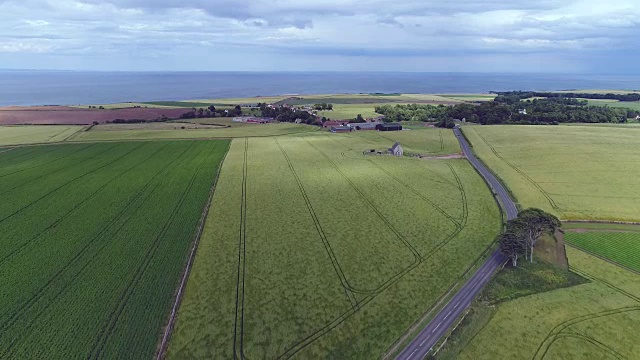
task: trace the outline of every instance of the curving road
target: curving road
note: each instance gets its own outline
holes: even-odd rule
[[[421,359],[425,358],[440,339],[457,320],[468,307],[474,298],[489,281],[494,273],[507,261],[507,257],[497,249],[431,321],[411,342],[398,356],[397,360]],[[457,126],[453,131],[459,142],[463,152],[469,161],[483,177],[492,190],[497,195],[508,220],[517,217],[518,209],[506,190],[496,178],[474,155],[469,145]]]

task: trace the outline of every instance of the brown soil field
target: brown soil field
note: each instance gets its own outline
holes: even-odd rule
[[[154,120],[164,116],[170,119],[177,119],[184,113],[191,109],[181,108],[133,108],[106,110],[92,109],[93,110],[73,108],[60,106],[43,106],[38,107],[0,107],[0,125],[19,125],[23,124],[44,125],[58,124],[65,125],[84,125],[91,124],[95,122],[102,124],[118,119]]]

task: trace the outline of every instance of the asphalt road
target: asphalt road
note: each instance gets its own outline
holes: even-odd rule
[[[396,358],[397,360],[421,359],[425,358],[440,339],[457,320],[471,303],[474,298],[489,281],[498,268],[507,261],[507,257],[497,250],[486,261],[431,321]],[[518,212],[517,207],[507,191],[491,172],[475,157],[468,143],[457,127],[454,132],[466,157],[484,178],[498,198],[508,219],[516,218]]]

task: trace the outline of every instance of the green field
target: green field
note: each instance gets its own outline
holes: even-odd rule
[[[590,283],[524,297],[499,305],[497,312],[456,358],[462,359],[629,359],[635,359],[640,352],[640,334],[635,330],[640,319],[640,276],[573,248],[566,248],[571,270],[589,279]]]
[[[609,100],[579,99],[582,100],[588,100],[588,105],[597,106],[607,106],[617,108],[626,108],[636,110],[640,110],[640,102],[623,102],[615,100]]]
[[[637,159],[640,148],[640,128],[623,127],[563,126],[464,126],[463,130],[478,155],[508,186],[523,207],[537,207],[553,213],[563,219],[609,220],[640,221],[640,183],[631,180],[640,176],[640,163]]]
[[[38,143],[50,143],[63,141],[85,128],[83,126],[73,126],[51,125],[41,126],[26,125],[22,126],[0,126],[0,146],[5,145],[31,144]]]
[[[167,123],[121,124],[100,125],[93,127],[90,131],[80,132],[70,138],[69,141],[99,141],[122,140],[146,140],[169,139],[198,139],[221,138],[231,138],[253,136],[274,136],[319,131],[319,127],[313,126],[289,123],[267,124],[243,124],[235,123],[228,127],[195,128],[191,126],[175,122]],[[230,124],[230,118],[214,118],[208,123],[225,125]],[[201,123],[206,124],[208,119],[197,119]],[[186,129],[181,129],[182,125]]]
[[[24,147],[0,154],[0,272],[3,276],[0,291],[0,358],[32,359],[43,358],[69,359],[74,358],[151,358],[156,350],[161,329],[164,325],[204,207],[218,167],[228,147],[228,141],[193,141],[53,145]]]
[[[381,115],[375,112],[375,107],[383,104],[333,104],[333,110],[329,111],[318,111],[317,114],[320,117],[325,117],[329,119],[336,120],[346,120],[355,119],[359,113],[365,118],[374,118]]]
[[[214,198],[168,350],[168,358],[230,358],[241,352],[248,358],[378,358],[457,281],[492,241],[500,229],[500,216],[495,202],[485,184],[466,160],[425,160],[384,156],[363,156],[362,149],[390,147],[393,141],[365,131],[351,134],[318,133],[274,138],[235,139],[224,163]],[[440,141],[434,144],[424,141],[423,150],[430,146],[440,152]],[[445,142],[456,141],[451,132],[446,131]],[[435,136],[439,138],[438,130],[430,129]]]
[[[640,272],[640,233],[632,232],[567,232],[565,235],[565,241],[574,246],[596,255],[604,257],[628,268]]]

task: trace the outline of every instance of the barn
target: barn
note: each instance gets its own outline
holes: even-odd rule
[[[376,127],[377,130],[382,131],[399,131],[403,129],[401,124],[395,123],[391,123],[389,124],[378,124]]]

